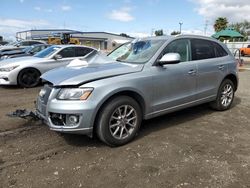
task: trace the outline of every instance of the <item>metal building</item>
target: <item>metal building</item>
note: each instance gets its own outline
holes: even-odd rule
[[[122,36],[117,34],[106,32],[82,32],[73,30],[65,29],[47,29],[45,30],[29,30],[17,32],[16,35],[17,40],[27,40],[31,39],[34,40],[43,40],[47,41],[49,36],[52,36],[59,33],[70,33],[73,38],[78,38],[80,41],[82,45],[90,46],[100,50],[109,51],[119,46],[124,43],[125,43],[134,39],[135,38],[127,36]]]

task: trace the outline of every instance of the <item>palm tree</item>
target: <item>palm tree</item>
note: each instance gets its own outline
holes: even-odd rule
[[[228,22],[226,17],[218,17],[215,22],[214,27],[215,32],[218,32],[222,30],[227,28],[227,26]]]

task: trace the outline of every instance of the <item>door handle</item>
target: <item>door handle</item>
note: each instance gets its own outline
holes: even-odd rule
[[[191,75],[195,75],[196,74],[196,70],[192,70],[194,69],[190,70],[189,70],[188,74]]]
[[[224,70],[225,66],[223,65],[221,65],[217,68],[219,68],[219,70]]]

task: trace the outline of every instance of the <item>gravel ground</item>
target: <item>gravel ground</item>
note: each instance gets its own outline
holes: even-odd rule
[[[250,187],[250,83],[250,71],[240,71],[240,84],[232,109],[225,112],[217,112],[210,109],[207,104],[187,109],[143,122],[139,135],[134,141],[124,146],[116,148],[111,148],[94,139],[78,135],[63,135],[51,131],[44,125],[39,122],[28,120],[7,118],[5,114],[18,108],[33,108],[33,102],[41,87],[30,89],[22,89],[15,87],[0,87],[0,116],[1,120],[0,127],[0,187],[66,187],[141,187],[174,187],[178,188],[185,187],[238,187]]]

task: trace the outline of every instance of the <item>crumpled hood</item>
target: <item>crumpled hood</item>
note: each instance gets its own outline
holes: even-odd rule
[[[45,58],[41,58],[30,56],[28,57],[19,57],[15,58],[5,59],[1,61],[0,62],[0,67],[5,67],[19,65],[26,63],[36,63],[44,61],[46,61],[46,59]]]
[[[126,63],[122,63],[114,61],[114,62],[105,63],[99,64],[93,63],[86,65],[88,66],[68,67],[64,67],[52,70],[47,72],[41,76],[41,78],[50,82],[55,86],[77,85],[83,84],[92,81],[109,77],[132,73],[141,71],[143,69],[143,65],[134,65]]]

